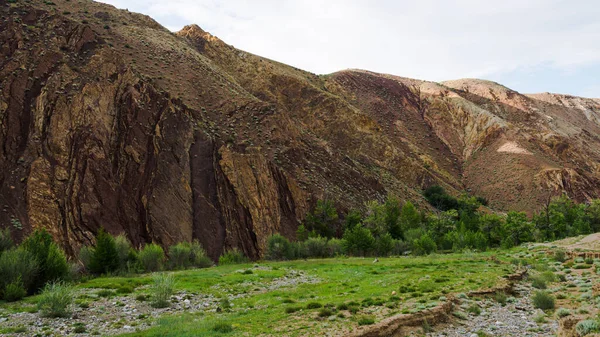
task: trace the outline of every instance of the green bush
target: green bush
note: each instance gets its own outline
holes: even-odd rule
[[[236,248],[233,248],[233,249],[225,251],[219,258],[219,265],[237,264],[248,263],[249,259],[240,251]]]
[[[362,316],[357,319],[357,322],[359,326],[370,325],[374,324],[375,322],[374,318],[370,316]]]
[[[127,265],[131,258],[131,252],[132,248],[131,244],[125,235],[121,234],[114,238],[115,243],[115,247],[117,252],[118,258],[118,269],[123,270],[123,271],[127,270]]]
[[[33,285],[28,289],[30,293],[42,288],[46,283],[68,279],[70,269],[64,252],[54,243],[51,236],[45,229],[34,231],[31,235],[24,240],[21,246],[26,250],[33,254],[38,265],[38,274],[34,281]]]
[[[267,246],[266,259],[271,260],[289,260],[293,259],[293,251],[289,241],[286,238],[279,234],[275,234],[268,237],[267,242]]]
[[[558,250],[554,252],[554,256],[553,256],[555,261],[561,262],[561,263],[566,261],[566,252],[563,250]]]
[[[12,248],[14,245],[11,235],[11,232],[9,228],[5,228],[7,229],[0,229],[0,254],[1,256],[2,252],[6,251]]]
[[[154,276],[154,282],[150,288],[151,294],[151,305],[156,308],[164,308],[169,306],[169,302],[170,298],[174,292],[175,283],[173,275],[169,274],[158,274]]]
[[[319,311],[318,316],[324,318],[331,316],[332,314],[333,316],[333,311],[329,308],[323,308]]]
[[[92,258],[94,254],[94,248],[92,247],[86,246],[82,246],[79,251],[78,254],[78,258],[81,263],[86,271],[90,272],[90,266]]]
[[[116,246],[115,238],[108,233],[103,230],[105,229],[100,229],[96,237],[96,245],[90,260],[89,271],[94,274],[107,274],[116,271],[119,267],[119,253]]]
[[[21,247],[20,247],[6,251],[0,256],[0,289],[4,289],[8,285],[20,281],[26,289],[35,289],[36,279],[39,274],[39,267],[34,255],[30,252]]]
[[[370,230],[359,224],[354,227],[354,228],[346,230],[343,235],[343,239],[345,243],[345,249],[349,254],[357,256],[365,256],[371,254],[375,247],[375,239],[372,234]]]
[[[311,302],[306,305],[307,310],[308,309],[317,309],[323,307],[323,305],[321,303],[317,302]]]
[[[343,240],[337,239],[330,239],[327,243],[327,255],[330,257],[336,257],[344,254],[344,244]]]
[[[140,264],[144,271],[149,272],[155,272],[163,269],[163,264],[165,260],[165,255],[162,247],[156,244],[146,244],[142,250],[138,254],[138,260]]]
[[[207,268],[212,266],[213,262],[207,255],[204,249],[198,241],[194,241],[190,244],[191,252],[191,265],[198,268]]]
[[[533,302],[535,308],[538,308],[544,310],[554,309],[555,305],[555,298],[547,292],[545,291],[536,291],[532,298]]]
[[[7,284],[4,289],[3,295],[3,299],[9,302],[12,302],[20,300],[26,296],[27,292],[23,283],[20,276],[19,276],[17,280]]]
[[[481,313],[481,308],[476,304],[471,304],[467,309],[468,312],[476,316],[480,315]]]
[[[559,308],[556,312],[556,316],[559,318],[565,317],[571,315],[571,313],[569,309],[563,308]]]
[[[327,239],[322,237],[309,237],[304,243],[307,255],[311,258],[324,258],[329,257],[328,247],[327,246]]]
[[[599,332],[600,332],[600,324],[595,320],[591,319],[587,319],[579,322],[576,324],[575,329],[578,335],[581,336],[585,336],[592,333]]]
[[[534,277],[530,277],[531,282],[533,287],[537,289],[546,289],[547,287],[546,281],[542,278],[538,276],[532,276]]]
[[[413,249],[415,254],[418,255],[427,255],[436,251],[437,247],[435,241],[428,235],[430,234],[424,234],[418,239],[413,241]]]
[[[169,263],[172,269],[186,269],[191,265],[192,253],[191,247],[189,243],[183,242],[169,247]]]
[[[38,308],[42,316],[51,318],[60,317],[67,317],[69,314],[68,308],[73,301],[73,291],[71,287],[65,283],[61,282],[53,282],[47,284],[43,289],[38,300]]]
[[[503,291],[499,291],[495,293],[494,298],[496,301],[497,302],[503,306],[505,305],[507,301],[507,297],[506,293],[502,292]]]

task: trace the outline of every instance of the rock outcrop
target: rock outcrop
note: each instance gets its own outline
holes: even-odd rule
[[[238,247],[254,259],[262,255],[268,235],[278,232],[290,237],[318,198],[332,198],[340,209],[363,206],[366,200],[383,199],[389,193],[425,206],[420,190],[432,184],[441,184],[453,193],[467,192],[488,198],[493,209],[534,211],[548,196],[565,192],[581,202],[600,195],[600,100],[550,94],[524,95],[491,82],[472,80],[432,83],[353,69],[320,76],[238,50],[194,25],[173,34],[148,17],[90,1],[3,2],[0,16],[0,224],[23,229],[13,231],[17,239],[35,228],[47,228],[71,254],[82,244],[91,242],[100,226],[114,233],[125,232],[136,246],[151,241],[166,245],[179,241],[198,239],[215,259],[225,248]]]

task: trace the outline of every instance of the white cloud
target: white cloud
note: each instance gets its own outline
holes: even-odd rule
[[[317,73],[328,73],[347,68],[358,68],[429,80],[442,80],[466,77],[489,77],[497,74],[544,65],[563,71],[600,62],[600,6],[596,1],[522,0],[487,1],[471,0],[436,1],[431,0],[415,1],[309,0],[226,0],[102,0],[118,7],[142,12],[155,18],[169,29],[176,30],[187,24],[194,23],[238,48]]]

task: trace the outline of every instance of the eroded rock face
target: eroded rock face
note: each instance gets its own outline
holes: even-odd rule
[[[419,191],[432,184],[441,184],[453,193],[470,192],[488,198],[495,209],[533,211],[552,193],[565,192],[580,201],[599,196],[600,103],[595,100],[548,94],[526,96],[491,82],[472,80],[433,83],[355,70],[319,76],[235,49],[196,26],[188,26],[175,35],[147,17],[95,2],[57,0],[55,5],[19,2],[0,9],[0,225],[23,224],[23,230],[14,230],[17,240],[34,228],[45,227],[73,254],[81,244],[90,243],[100,226],[113,233],[125,232],[136,246],[152,241],[165,245],[197,238],[215,259],[226,248],[237,247],[255,259],[263,253],[268,235],[278,232],[290,237],[318,198],[333,198],[341,210],[363,206],[365,201],[384,198],[390,193],[427,207]]]

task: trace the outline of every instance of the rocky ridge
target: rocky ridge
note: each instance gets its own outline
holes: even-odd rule
[[[534,212],[549,196],[564,193],[581,202],[600,195],[600,146],[600,100],[553,94],[525,95],[492,82],[470,79],[435,83],[358,70],[347,70],[319,76],[239,50],[192,24],[173,34],[146,16],[90,1],[17,1],[2,4],[0,16],[0,224],[22,229],[14,231],[17,239],[35,228],[47,228],[71,254],[82,244],[90,243],[100,226],[114,233],[125,232],[136,246],[151,241],[165,245],[198,238],[214,259],[225,249],[237,247],[254,259],[262,255],[268,235],[278,232],[293,238],[296,228],[318,198],[332,198],[341,210],[363,206],[366,200],[382,199],[390,193],[427,207],[419,191],[437,183],[456,194],[466,192],[489,199],[491,208],[500,211],[512,209]]]

